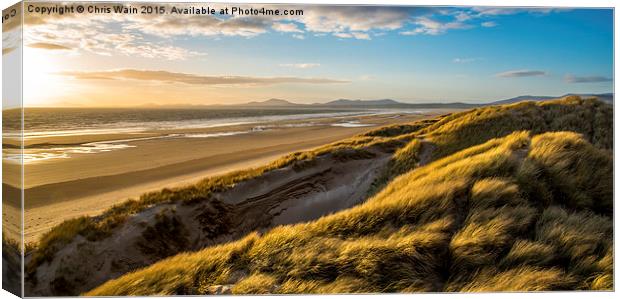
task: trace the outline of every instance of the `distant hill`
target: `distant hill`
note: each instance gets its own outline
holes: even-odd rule
[[[303,106],[303,104],[298,104],[287,101],[287,100],[273,98],[265,101],[255,101],[244,104],[241,105],[246,106],[258,106],[275,107],[296,106]]]
[[[479,106],[481,104],[472,104],[456,102],[452,103],[405,103],[396,101],[391,99],[363,100],[340,99],[331,101],[325,103],[303,104],[295,103],[281,99],[271,99],[264,101],[254,101],[238,105],[235,106],[252,107],[276,107],[283,108],[287,107],[306,108],[328,108],[341,109],[346,108],[350,109],[361,108],[393,108],[416,109],[448,108],[461,109],[471,108]]]
[[[439,102],[421,103],[405,103],[390,99],[361,100],[359,99],[339,99],[323,103],[306,104],[296,103],[283,99],[273,98],[263,101],[253,101],[241,104],[196,105],[185,104],[169,105],[146,104],[140,107],[147,108],[158,108],[201,109],[224,108],[238,107],[259,108],[315,108],[338,109],[364,109],[362,108],[386,109],[467,109],[490,105],[498,105],[509,104],[524,101],[542,101],[555,100],[574,95],[584,98],[596,98],[605,103],[613,104],[614,93],[590,94],[576,94],[571,93],[560,96],[545,96],[525,95],[512,98],[485,103],[467,103],[459,102],[443,103]]]
[[[395,109],[399,108],[406,109],[435,109],[439,108],[448,109],[466,109],[490,105],[498,105],[509,104],[524,101],[542,101],[555,100],[570,96],[579,96],[583,98],[596,98],[605,103],[613,104],[614,93],[592,94],[578,94],[570,93],[560,96],[547,96],[525,95],[502,100],[479,104],[458,102],[446,103],[405,103],[390,99],[363,100],[357,99],[338,99],[324,103],[304,104],[300,104],[281,99],[271,99],[264,101],[255,101],[239,105],[249,107],[287,107],[310,108],[328,108],[341,109],[346,108],[350,109],[361,108],[370,108],[385,109],[390,108]]]
[[[596,98],[606,103],[613,104],[613,97],[614,97],[613,93],[593,94],[576,94],[571,93],[560,96],[539,96],[525,95],[503,100],[501,100],[489,103],[491,105],[497,105],[514,103],[522,101],[542,101],[559,99],[564,97],[571,96],[579,96],[583,98]]]

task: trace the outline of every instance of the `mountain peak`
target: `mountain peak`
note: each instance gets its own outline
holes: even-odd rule
[[[286,106],[297,105],[286,100],[274,98],[273,98],[263,101],[255,101],[244,104],[244,105],[259,106]]]

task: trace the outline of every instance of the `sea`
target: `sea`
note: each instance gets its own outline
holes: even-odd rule
[[[168,130],[212,128],[222,128],[215,133],[201,133],[165,134],[152,137],[138,137],[70,145],[38,144],[27,146],[23,151],[3,141],[3,161],[13,163],[36,163],[56,159],[65,159],[77,154],[93,154],[135,147],[134,142],[147,139],[172,138],[218,138],[273,129],[280,122],[284,123],[280,126],[306,126],[325,125],[345,127],[360,127],[373,125],[350,119],[359,116],[390,114],[415,114],[424,113],[424,110],[390,109],[325,109],[303,108],[263,108],[178,109],[112,108],[26,108],[23,112],[24,119],[22,136],[20,118],[22,111],[18,109],[4,110],[2,124],[4,138],[14,139],[22,137],[24,141],[49,137],[74,136],[105,134],[135,134]],[[232,129],[235,125],[251,125],[252,129],[245,131]],[[317,124],[312,120],[330,118],[334,122]],[[225,128],[231,127],[230,131]]]

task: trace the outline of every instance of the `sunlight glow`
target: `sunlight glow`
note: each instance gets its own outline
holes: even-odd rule
[[[63,87],[63,78],[55,74],[59,69],[57,59],[61,59],[49,51],[24,47],[24,56],[29,58],[23,60],[23,78],[24,90],[24,102],[25,106],[46,106],[54,98],[66,92]]]

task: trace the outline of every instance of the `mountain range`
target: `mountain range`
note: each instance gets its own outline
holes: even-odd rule
[[[614,93],[592,94],[580,94],[570,93],[560,96],[541,96],[525,95],[481,104],[457,102],[445,103],[405,103],[390,99],[363,100],[355,99],[338,99],[324,103],[302,104],[292,102],[282,99],[275,98],[264,101],[255,101],[243,104],[236,105],[236,106],[255,107],[295,107],[302,108],[313,107],[336,108],[428,108],[470,108],[482,106],[508,104],[523,101],[542,101],[560,99],[569,96],[579,96],[583,98],[597,98],[605,103],[613,104]]]
[[[390,99],[364,100],[338,99],[324,103],[302,104],[296,103],[281,99],[270,99],[265,101],[255,101],[243,104],[236,105],[234,106],[253,107],[276,107],[283,108],[287,107],[306,108],[428,108],[467,108],[479,106],[479,104],[473,104],[456,102],[450,103],[419,103],[413,104],[400,102]]]
[[[150,103],[140,106],[142,108],[175,108],[179,109],[226,108],[239,107],[248,108],[315,108],[338,109],[355,109],[366,108],[387,109],[391,108],[396,109],[435,109],[439,108],[466,109],[484,106],[509,104],[524,101],[543,101],[560,99],[569,96],[579,96],[583,98],[596,98],[603,102],[613,105],[614,93],[588,94],[569,93],[559,96],[544,96],[526,95],[483,103],[475,103],[455,102],[443,103],[439,102],[417,103],[407,103],[401,102],[391,99],[376,99],[372,100],[350,99],[338,99],[323,103],[304,104],[298,103],[283,99],[273,98],[262,101],[255,101],[239,104],[217,104],[213,105],[185,104],[162,105]]]

